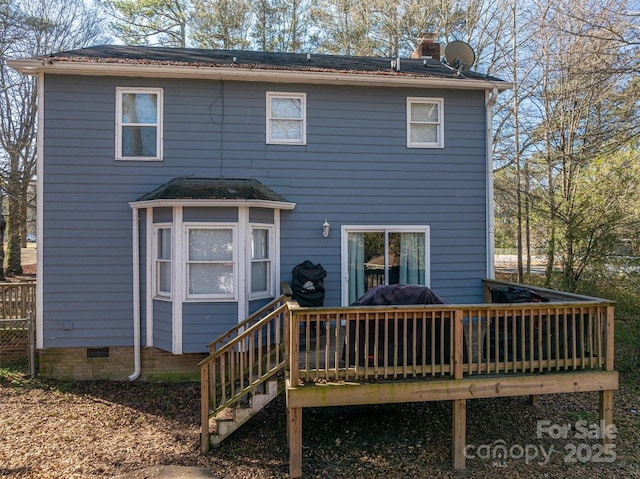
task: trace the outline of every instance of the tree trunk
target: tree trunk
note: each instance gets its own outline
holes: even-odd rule
[[[4,195],[0,193],[0,281],[5,281],[4,267],[5,259],[5,253],[4,244],[6,225],[6,221],[2,213],[3,207],[3,201]]]
[[[21,227],[20,230],[21,244],[21,248],[27,248],[27,219],[28,203],[26,195],[22,193],[21,197],[20,212],[20,223]]]
[[[16,177],[19,173],[15,167],[10,175],[10,181],[7,189],[8,197],[8,216],[7,220],[6,273],[8,275],[19,275],[23,274],[21,262],[21,231],[22,227],[21,222],[21,198],[19,186],[19,181]]]
[[[556,211],[555,192],[553,186],[553,170],[554,166],[552,160],[548,158],[547,169],[547,173],[549,185],[548,193],[549,197],[549,219],[548,234],[549,240],[547,250],[547,262],[545,274],[545,286],[550,288],[552,279],[553,272],[556,253],[556,246],[555,242],[556,232]]]

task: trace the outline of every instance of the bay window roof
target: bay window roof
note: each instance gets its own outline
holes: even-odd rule
[[[228,206],[251,206],[290,210],[294,208],[296,204],[288,202],[285,198],[257,180],[251,179],[178,177],[141,196],[131,204],[133,208],[151,206],[173,205],[177,204],[210,206],[218,203]]]

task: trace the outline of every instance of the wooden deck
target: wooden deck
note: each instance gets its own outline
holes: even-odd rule
[[[266,375],[273,375],[282,368],[286,379],[291,478],[302,476],[302,409],[312,407],[449,400],[453,402],[452,462],[455,469],[465,468],[466,400],[481,398],[595,391],[600,391],[600,420],[613,424],[613,392],[618,386],[618,376],[613,367],[614,307],[606,300],[537,289],[538,293],[551,300],[544,303],[416,306],[379,306],[336,308],[301,308],[284,295],[270,310],[260,313],[241,335],[223,346],[216,346],[210,360],[202,362],[203,397],[203,451],[209,444],[204,421],[224,404],[230,404],[231,396],[245,393]],[[485,298],[490,299],[489,288],[506,285],[495,281],[485,281]]]

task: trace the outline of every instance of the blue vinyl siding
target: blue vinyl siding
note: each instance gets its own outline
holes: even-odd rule
[[[128,203],[178,176],[255,178],[297,205],[295,210],[281,213],[281,280],[290,280],[292,267],[306,259],[321,263],[327,271],[325,305],[340,305],[341,276],[340,225],[431,225],[431,287],[450,303],[480,302],[482,298],[480,279],[486,275],[486,136],[484,92],[312,85],[285,85],[197,80],[146,79],[47,75],[45,79],[45,112],[43,212],[44,236],[39,247],[43,247],[45,347],[120,346],[133,345],[131,208]],[[115,161],[115,90],[117,86],[163,87],[164,91],[164,160],[160,162]],[[265,139],[265,91],[307,92],[307,146],[266,145]],[[406,101],[407,97],[444,97],[445,149],[406,149]],[[203,337],[236,322],[235,309],[223,302],[200,305],[184,304],[184,352],[202,351],[215,336]],[[170,302],[155,302],[154,322],[155,346],[171,349]],[[185,211],[185,222],[212,218],[203,211]],[[333,225],[328,239],[321,237],[322,225],[326,218]],[[271,213],[251,212],[252,221],[265,221]],[[157,215],[154,221],[166,221],[164,215]],[[214,327],[204,318],[210,314]]]
[[[168,351],[172,351],[172,302],[153,300],[154,316],[153,328],[154,342],[154,346]]]
[[[207,344],[237,324],[238,310],[236,303],[183,303],[183,353],[193,353],[206,351]]]

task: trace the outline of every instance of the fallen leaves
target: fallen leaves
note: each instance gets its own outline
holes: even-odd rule
[[[282,395],[209,454],[201,454],[199,448],[199,388],[197,384],[120,383],[100,382],[63,383],[41,379],[21,381],[15,384],[0,379],[0,475],[3,479],[88,479],[107,478],[157,465],[201,466],[224,478],[288,478],[285,399]],[[303,416],[303,472],[308,478],[449,478],[460,477],[451,469],[451,405],[446,402],[418,403],[305,409]],[[479,445],[501,440],[510,445],[536,443],[536,421],[543,419],[562,424],[578,413],[597,416],[598,394],[541,396],[538,408],[529,407],[525,398],[478,399],[468,402],[467,443]],[[581,478],[640,478],[640,448],[638,408],[638,392],[634,385],[622,383],[615,400],[615,418],[622,432],[616,441],[618,460],[609,464],[565,464],[560,454],[548,465],[526,464],[524,460],[509,460],[498,464],[477,459],[466,461],[470,478],[510,477]]]

